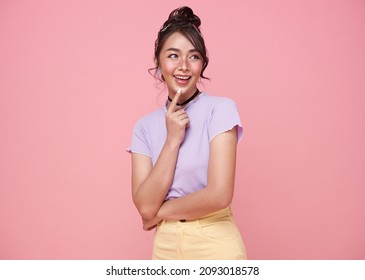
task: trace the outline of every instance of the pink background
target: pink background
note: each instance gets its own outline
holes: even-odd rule
[[[157,108],[163,103],[165,96],[147,71],[152,65],[153,45],[158,30],[171,10],[182,5],[190,5],[203,21],[203,30],[211,60],[206,73],[213,80],[200,86],[212,95],[223,95],[236,99],[245,128],[245,138],[239,145],[235,196],[233,204],[236,219],[245,241],[250,259],[365,259],[365,124],[365,3],[359,0],[263,1],[172,1],[44,1],[12,1],[0,0],[0,259],[150,259],[153,232],[142,232],[140,219],[131,200],[130,183],[130,155],[124,150],[129,144],[133,125],[140,116]]]

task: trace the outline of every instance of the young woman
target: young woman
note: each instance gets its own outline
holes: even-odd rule
[[[244,245],[232,217],[230,206],[234,189],[236,154],[236,145],[242,134],[242,127],[235,103],[230,99],[222,97],[215,97],[199,91],[197,84],[200,78],[205,78],[204,73],[208,63],[204,40],[199,28],[201,21],[189,7],[181,7],[171,12],[158,34],[155,45],[155,76],[166,84],[168,97],[164,107],[141,118],[134,128],[131,147],[127,150],[132,154],[132,193],[134,202],[143,220],[143,228],[148,231],[156,227],[152,259],[247,259]]]

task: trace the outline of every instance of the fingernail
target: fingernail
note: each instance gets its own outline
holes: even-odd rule
[[[182,89],[180,87],[177,91],[177,93],[182,93]]]

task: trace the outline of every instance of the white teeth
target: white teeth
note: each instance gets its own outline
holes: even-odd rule
[[[190,76],[186,77],[178,76],[174,76],[179,79],[186,80],[190,79]]]

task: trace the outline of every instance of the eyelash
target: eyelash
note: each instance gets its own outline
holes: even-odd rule
[[[167,57],[170,58],[177,58],[178,57],[177,54],[171,54]],[[197,55],[193,55],[189,58],[193,58],[194,60],[197,59],[197,60],[201,58]]]

